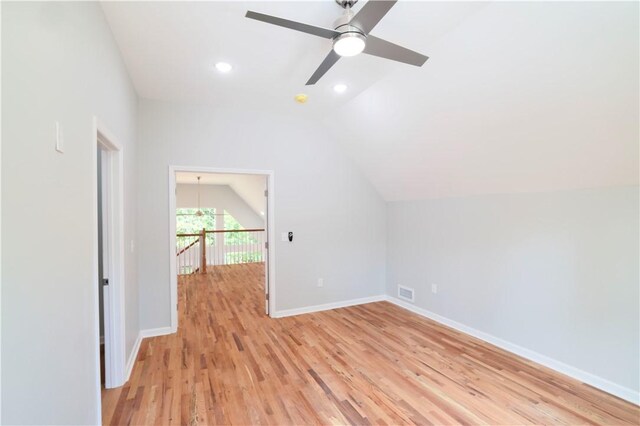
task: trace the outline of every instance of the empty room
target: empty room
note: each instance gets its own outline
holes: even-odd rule
[[[636,1],[467,1],[363,0],[255,1],[1,1],[0,292],[0,423],[4,425],[571,425],[640,425],[640,3]]]

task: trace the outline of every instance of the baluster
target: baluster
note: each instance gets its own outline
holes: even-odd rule
[[[200,237],[200,268],[202,274],[206,273],[206,232],[205,228],[203,228]]]

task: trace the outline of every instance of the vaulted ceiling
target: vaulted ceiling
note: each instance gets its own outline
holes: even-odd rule
[[[264,215],[266,208],[266,202],[265,191],[267,186],[266,177],[261,175],[243,174],[209,173],[197,172],[176,172],[176,184],[186,184],[197,185],[200,177],[200,185],[224,185],[228,186],[253,209],[257,215]]]
[[[330,49],[330,41],[243,18],[248,9],[330,28],[342,10],[331,0],[316,2],[109,2],[102,5],[139,95],[144,98],[225,105],[261,105],[321,121],[348,152],[386,200],[413,199],[495,193],[528,192],[638,184],[639,50],[638,3],[584,2],[420,2],[400,0],[372,33],[431,57],[421,69],[365,55],[342,59],[313,87],[303,86]],[[217,74],[212,67],[218,61],[230,62],[235,68],[228,74]],[[298,105],[291,99],[299,91],[309,94],[308,104]],[[338,94],[331,89],[337,82],[349,85],[346,93]]]

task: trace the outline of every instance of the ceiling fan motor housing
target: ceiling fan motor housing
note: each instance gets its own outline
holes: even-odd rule
[[[338,19],[334,21],[333,26],[335,30],[341,33],[350,32],[356,32],[363,34],[363,31],[349,24],[352,20],[354,16],[354,12],[348,7],[344,12]]]
[[[345,9],[353,7],[357,2],[359,0],[335,0],[338,5]]]

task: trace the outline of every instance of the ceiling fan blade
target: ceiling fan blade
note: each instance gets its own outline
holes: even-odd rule
[[[307,82],[306,85],[314,85],[341,57],[332,49],[330,52],[311,77]]]
[[[333,30],[302,23],[281,18],[252,11],[247,11],[245,17],[283,27],[295,30],[328,39],[332,39],[340,34],[339,32]]]
[[[364,51],[364,53],[416,66],[421,66],[427,61],[428,57],[419,53],[395,44],[379,38],[369,35],[366,40],[366,45]]]
[[[371,31],[395,4],[397,0],[369,0],[353,18],[350,22],[350,24],[362,30],[367,34]]]

